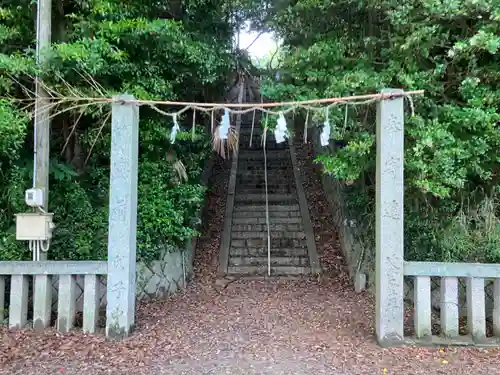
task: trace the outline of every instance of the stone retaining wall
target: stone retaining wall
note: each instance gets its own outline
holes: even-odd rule
[[[340,246],[348,267],[351,278],[355,284],[357,292],[363,290],[374,283],[375,267],[374,248],[367,246],[359,239],[361,231],[359,227],[361,224],[357,218],[349,214],[345,202],[345,195],[344,188],[340,182],[332,176],[321,173],[321,178],[323,189],[332,209],[332,215],[338,230]],[[314,149],[316,155],[327,152],[332,152],[336,149],[332,144],[324,147],[320,144],[319,137],[320,133],[317,125],[308,129]]]

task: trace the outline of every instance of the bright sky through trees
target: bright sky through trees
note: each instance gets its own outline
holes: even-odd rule
[[[248,50],[249,53],[253,58],[260,59],[270,54],[270,52],[276,50],[277,44],[272,34],[270,33],[262,33],[259,37],[251,46]],[[258,32],[251,32],[246,28],[240,32],[240,48],[247,48],[255,39],[259,34]]]

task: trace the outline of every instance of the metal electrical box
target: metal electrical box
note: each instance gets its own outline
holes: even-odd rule
[[[53,222],[53,213],[20,213],[15,215],[16,217],[16,240],[48,240],[52,238],[52,232],[55,226]]]
[[[26,190],[25,195],[25,201],[28,206],[33,207],[43,207],[44,197],[43,190],[41,189],[34,188]]]

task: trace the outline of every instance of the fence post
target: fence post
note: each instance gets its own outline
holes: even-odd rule
[[[111,164],[110,179],[108,251],[106,331],[107,337],[121,338],[129,335],[133,330],[135,322],[136,274],[136,237],[137,215],[138,149],[139,107],[135,104],[125,102],[136,99],[130,95],[121,95],[115,98],[121,100],[112,104]]]
[[[404,299],[404,288],[403,265],[404,260],[403,239],[404,230],[403,226],[404,174],[404,98],[400,96],[379,101],[377,106],[376,165],[376,334],[378,343],[382,346],[394,346],[403,343]],[[381,94],[401,94],[403,90],[389,89],[384,89]]]

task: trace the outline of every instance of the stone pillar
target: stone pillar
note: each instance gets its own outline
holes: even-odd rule
[[[136,277],[136,236],[137,214],[138,154],[138,145],[139,109],[137,104],[126,103],[127,100],[135,100],[132,95],[121,95],[116,98],[122,100],[112,104],[111,168],[110,179],[108,255],[106,334],[108,337],[121,338],[129,335],[133,330],[135,322]]]
[[[402,343],[403,339],[404,306],[403,249],[403,215],[404,185],[403,178],[404,156],[404,98],[400,96],[382,100],[378,104],[377,108],[376,163],[376,332],[377,340],[381,346],[394,346]],[[402,93],[402,90],[384,89],[381,94]]]

